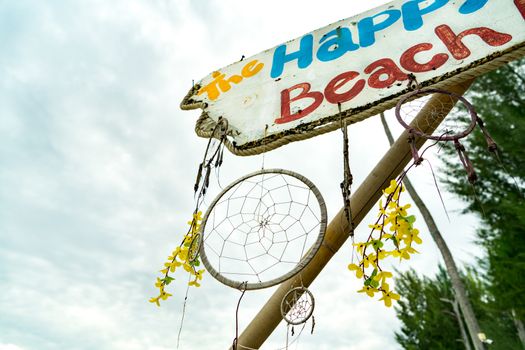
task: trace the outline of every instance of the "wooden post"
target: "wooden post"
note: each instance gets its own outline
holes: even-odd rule
[[[315,256],[300,274],[282,283],[242,333],[237,341],[237,349],[259,349],[264,342],[278,325],[282,319],[280,311],[280,303],[286,293],[291,289],[302,284],[306,287],[310,285],[328,262],[349,237],[350,227],[342,208],[328,225],[323,243]],[[351,211],[354,226],[357,226],[379,199],[382,193],[382,189],[387,187],[391,179],[395,179],[411,160],[411,152],[407,141],[409,136],[405,130],[351,197]],[[451,101],[450,96],[440,95],[433,95],[413,121],[419,125],[428,125],[427,129],[422,131],[429,133],[435,130],[452,109],[457,101]],[[471,86],[472,80],[447,89],[461,96]],[[442,112],[441,118],[428,118],[428,113],[436,109]],[[418,150],[426,140],[417,137],[416,143]]]

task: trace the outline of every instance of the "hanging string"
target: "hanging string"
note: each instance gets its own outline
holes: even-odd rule
[[[286,336],[286,340],[285,349],[288,350],[289,342],[290,325],[288,324],[287,323]],[[293,326],[292,328],[292,337],[293,335]]]
[[[233,341],[232,348],[233,350],[237,350],[239,327],[239,312],[240,304],[244,295],[246,291],[246,288],[247,282],[243,282],[239,287],[239,288],[242,292],[240,298],[239,298],[236,310],[235,329],[235,337]]]
[[[265,166],[265,156],[266,152],[267,138],[267,132],[269,127],[268,124],[266,124],[264,132],[264,142],[263,146],[262,161],[261,170],[264,170]]]
[[[180,324],[177,337],[177,344],[176,348],[179,349],[180,340],[184,322],[187,304],[188,297],[189,293],[189,289],[190,285],[188,283],[186,290],[186,292],[184,300],[182,314],[180,322]],[[191,275],[189,275],[189,281],[191,281]]]
[[[353,220],[352,216],[350,203],[351,191],[351,187],[353,180],[353,176],[350,169],[349,162],[349,147],[347,127],[346,121],[342,119],[341,103],[338,103],[338,107],[340,120],[340,127],[342,131],[343,135],[343,150],[344,172],[344,180],[340,185],[342,193],[343,199],[345,216],[347,220],[350,230],[349,234],[352,238],[354,235],[354,229]]]

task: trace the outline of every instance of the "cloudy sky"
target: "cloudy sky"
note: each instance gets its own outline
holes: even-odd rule
[[[0,350],[97,349],[144,349],[159,350],[176,348],[185,289],[184,280],[170,288],[175,296],[158,308],[146,300],[155,295],[154,280],[165,259],[181,239],[194,206],[192,183],[207,142],[192,131],[199,111],[182,112],[178,105],[193,83],[211,71],[338,20],[387,2],[326,0],[313,3],[295,0],[254,3],[238,0],[113,0],[60,1],[2,0],[0,6],[0,242]],[[392,334],[399,326],[393,309],[386,309],[381,303],[355,292],[361,285],[346,268],[351,258],[351,245],[344,246],[310,288],[316,298],[316,331],[311,335],[307,331],[299,337],[297,349],[398,349]],[[240,293],[205,275],[201,289],[191,289],[179,349],[227,349],[235,336],[235,307]],[[330,218],[341,208],[339,184],[342,178],[341,132],[335,132],[310,140],[288,145],[265,155],[266,167],[283,167],[300,173],[311,179],[324,194]],[[460,215],[461,204],[445,193],[450,221],[445,218],[427,167],[412,173],[416,184],[432,209],[458,263],[472,262],[479,253],[472,241],[477,220]],[[350,127],[351,165],[357,187],[388,148],[378,118],[372,118]],[[441,258],[423,226],[421,254],[395,268],[413,268],[428,275],[434,273]],[[261,156],[242,158],[227,154],[220,176],[221,183],[226,183],[261,167]],[[240,308],[240,329],[247,324],[275,289],[248,292]],[[286,325],[280,325],[263,348],[274,349],[285,346]],[[356,237],[364,237],[368,228],[363,224]]]

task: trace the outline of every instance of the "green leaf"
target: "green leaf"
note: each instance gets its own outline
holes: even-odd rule
[[[176,279],[169,276],[167,276],[163,279],[160,280],[166,285],[168,285],[174,280]]]
[[[373,247],[376,251],[383,247],[384,243],[382,241],[378,240],[374,240],[373,242],[372,240],[372,245]]]
[[[397,250],[398,248],[399,250],[399,242],[396,236],[392,235],[392,237],[391,238],[394,243],[394,244]]]
[[[409,222],[411,224],[415,222],[416,221],[416,217],[414,215],[410,215],[410,216],[405,217],[405,220]]]

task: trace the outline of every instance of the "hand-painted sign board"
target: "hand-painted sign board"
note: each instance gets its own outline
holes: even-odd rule
[[[221,117],[227,119],[230,132],[230,150],[248,150],[243,155],[263,152],[265,144],[271,149],[294,140],[290,135],[312,136],[338,122],[342,117],[353,122],[392,106],[394,102],[409,91],[409,83],[414,76],[420,86],[439,85],[465,72],[481,72],[480,67],[486,67],[492,61],[508,61],[522,56],[525,51],[525,0],[396,0],[354,17],[345,19],[213,72],[193,87],[181,104],[182,109],[202,108],[203,112],[196,129],[200,135],[210,133],[214,123]],[[279,144],[280,137],[288,140]],[[251,153],[249,149],[259,149]]]

